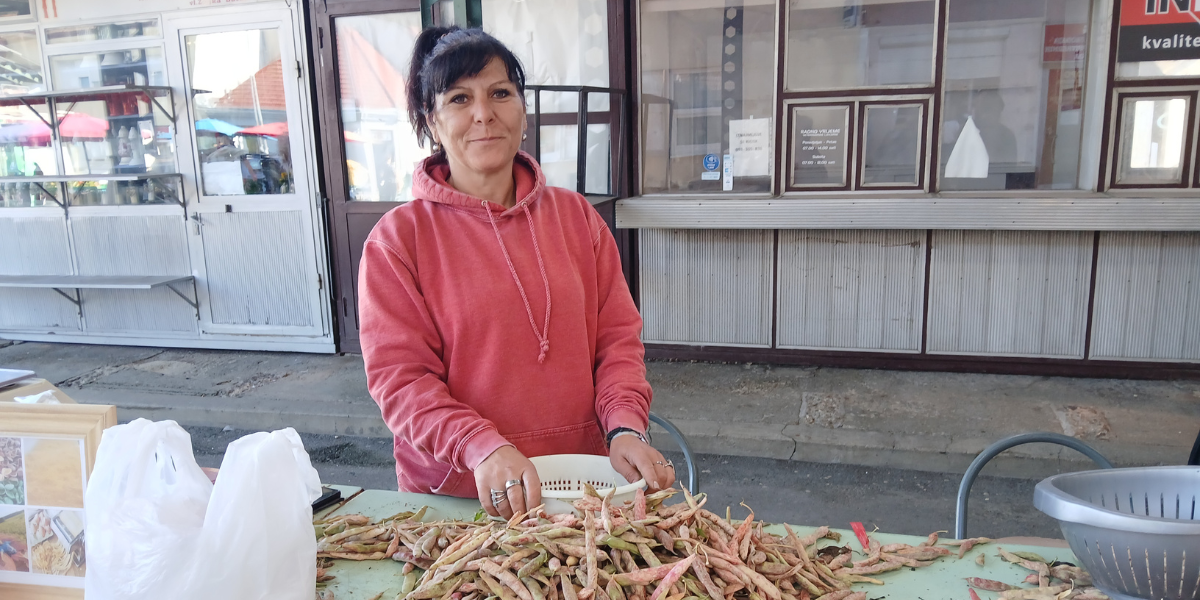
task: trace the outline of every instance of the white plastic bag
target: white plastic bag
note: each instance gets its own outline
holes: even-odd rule
[[[55,395],[53,390],[47,390],[38,394],[27,396],[14,397],[13,401],[17,403],[28,404],[60,404],[60,402]]]
[[[86,495],[88,569],[85,584],[87,600],[170,598],[177,600],[257,600],[261,599],[310,600],[314,597],[316,540],[311,527],[311,502],[320,496],[320,481],[294,429],[248,435],[228,445],[216,485],[211,485],[192,457],[190,436],[172,421],[154,423],[141,419],[105,431]]]
[[[206,508],[213,486],[194,460],[189,434],[172,421],[155,422],[139,419],[131,423],[110,428],[104,432],[85,497],[87,570],[85,580],[85,594],[88,600],[171,598],[194,553],[193,541],[203,528]]]
[[[316,540],[312,526],[312,502],[321,496],[321,484],[298,435],[292,427],[283,430],[251,434],[233,442],[227,448],[204,522],[200,555],[195,558],[198,581],[188,587],[188,592],[173,597],[188,600],[258,600],[262,599],[311,600],[315,595],[316,565]],[[190,594],[195,589],[204,589],[204,594]]]
[[[972,116],[968,118],[950,155],[945,168],[945,177],[952,178],[987,178],[989,174],[990,157],[978,128],[975,124]]]

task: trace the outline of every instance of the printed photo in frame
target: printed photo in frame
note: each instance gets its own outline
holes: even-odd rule
[[[37,405],[0,403],[0,598],[15,600],[83,599],[84,575],[86,571],[86,525],[84,517],[83,497],[103,431],[116,424],[116,408],[112,406],[67,404]]]

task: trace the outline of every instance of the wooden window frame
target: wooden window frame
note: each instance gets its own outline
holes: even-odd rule
[[[908,98],[895,97],[884,100],[860,101],[858,107],[857,152],[855,189],[861,191],[928,191],[927,183],[929,179],[927,171],[929,164],[928,156],[931,131],[930,117],[932,101],[931,96]],[[867,123],[866,113],[869,108],[888,106],[916,106],[920,107],[919,136],[916,170],[916,182],[908,185],[865,184],[865,162]]]
[[[932,163],[929,156],[933,129],[931,117],[936,100],[931,93],[918,94],[907,93],[881,96],[844,95],[836,97],[820,96],[784,101],[784,138],[783,159],[779,181],[785,196],[825,192],[879,192],[883,191],[928,192],[932,176],[929,170]],[[869,107],[919,106],[921,111],[919,149],[917,168],[917,183],[908,185],[865,184],[866,112]],[[845,177],[843,185],[795,184],[792,178],[796,149],[794,130],[796,108],[838,108],[847,108],[845,164],[844,169]]]
[[[1111,138],[1108,142],[1108,174],[1107,187],[1112,190],[1191,189],[1200,184],[1196,171],[1197,102],[1200,98],[1200,88],[1193,86],[1173,86],[1172,89],[1117,88],[1113,90],[1110,126]],[[1181,97],[1188,99],[1187,123],[1184,134],[1180,183],[1118,183],[1117,176],[1119,172],[1124,129],[1123,124],[1126,100],[1131,100]]]
[[[941,193],[941,137],[951,0],[935,0],[935,30],[933,60],[933,81],[931,85],[916,84],[811,90],[790,90],[786,87],[790,4],[781,0],[776,3],[776,39],[774,143],[775,171],[771,192],[753,196],[778,197],[834,191],[865,193],[887,191]],[[867,97],[880,103],[912,96],[930,96],[923,111],[922,152],[918,173],[921,184],[917,186],[888,186],[864,185],[857,171],[850,187],[799,187],[792,185],[790,160],[793,155],[791,107],[801,102],[819,100],[836,103]],[[1102,192],[1109,188],[1111,94],[1084,97],[1085,123],[1090,113],[1102,123],[1100,156],[1081,165],[1072,189],[1051,189],[983,190],[976,192],[948,190],[952,194],[991,194],[1051,196],[1074,195],[1091,191]],[[1095,33],[1107,19],[1112,28],[1105,92],[1113,90],[1115,85],[1133,87],[1165,84],[1160,80],[1115,80],[1115,57],[1121,0],[1112,0],[1111,7],[1101,0],[1091,0],[1087,23],[1087,65],[1106,58],[1096,53]],[[631,3],[631,33],[634,37],[629,58],[633,124],[642,120],[639,59],[641,30],[638,23],[640,3]],[[637,128],[630,131],[633,192],[642,194],[640,177],[644,152],[642,132]],[[656,196],[689,196],[686,192],[661,191],[652,193]],[[1092,80],[1104,77],[1098,74],[1084,81],[1084,89],[1091,89]],[[1174,85],[1185,85],[1200,81],[1199,79],[1169,82]],[[741,196],[736,193],[718,192],[713,196]],[[1090,176],[1098,167],[1099,172],[1094,181]],[[1093,74],[1090,65],[1083,73]],[[859,123],[860,115],[856,114],[853,121]],[[1097,12],[1105,9],[1112,14]]]
[[[785,193],[806,192],[850,191],[855,181],[857,154],[854,150],[857,146],[858,114],[856,101],[833,101],[797,102],[785,103],[785,158],[781,175]],[[793,133],[795,122],[795,113],[798,108],[845,109],[846,147],[843,154],[843,185],[830,185],[814,184],[796,185],[792,177],[796,151]]]
[[[1200,146],[1198,121],[1200,121],[1200,77],[1155,77],[1121,78],[1117,77],[1120,30],[1120,18],[1122,2],[1139,0],[1112,0],[1112,8],[1106,90],[1101,151],[1097,191],[1102,192],[1110,191],[1126,193],[1138,190],[1184,190],[1200,188],[1200,163],[1197,159],[1197,150]],[[1185,96],[1191,94],[1188,128],[1185,138],[1185,165],[1182,177],[1184,184],[1116,184],[1116,171],[1120,157],[1122,104],[1123,100],[1130,97]]]

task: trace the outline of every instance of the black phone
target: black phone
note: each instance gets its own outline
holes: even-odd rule
[[[322,486],[322,494],[317,500],[312,503],[312,510],[315,513],[335,503],[341,499],[341,491],[326,486]]]

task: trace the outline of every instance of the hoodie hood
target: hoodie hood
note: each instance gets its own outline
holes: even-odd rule
[[[521,207],[531,205],[542,197],[546,187],[545,176],[531,155],[519,150],[513,161],[513,174],[516,202],[512,208],[506,209],[490,201],[484,209],[482,199],[460,192],[446,183],[450,175],[450,169],[444,154],[437,154],[424,159],[415,171],[413,186],[413,197],[469,211],[477,214],[478,218],[487,219],[490,212],[501,218],[515,216]]]

